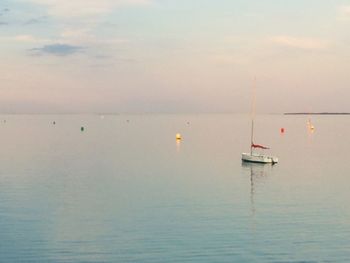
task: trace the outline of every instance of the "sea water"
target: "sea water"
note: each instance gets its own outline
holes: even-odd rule
[[[241,153],[250,150],[250,120],[248,115],[229,114],[161,115],[144,114],[137,115],[0,115],[0,262],[350,262],[350,194],[349,153],[350,116],[312,116],[313,132],[307,127],[309,116],[257,115],[255,123],[255,142],[271,147],[270,153],[279,157],[279,164],[273,165],[241,164]],[[176,133],[181,133],[182,140],[175,140]],[[285,133],[279,132],[283,126]]]

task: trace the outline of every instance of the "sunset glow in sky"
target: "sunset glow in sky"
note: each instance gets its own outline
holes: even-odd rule
[[[0,112],[41,112],[45,113],[90,112],[249,112],[253,77],[257,78],[257,112],[314,111],[350,111],[350,1],[333,0],[288,0],[284,1],[208,0],[0,0]]]

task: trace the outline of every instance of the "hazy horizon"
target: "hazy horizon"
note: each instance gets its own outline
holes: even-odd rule
[[[222,0],[218,1],[166,0],[105,0],[101,1],[65,0],[3,0],[0,6],[0,113],[26,114],[87,113],[250,113],[252,80],[257,77],[257,113],[310,112],[349,112],[350,81],[348,74],[350,67],[350,5],[348,1],[339,0],[331,1],[322,0],[266,1]]]

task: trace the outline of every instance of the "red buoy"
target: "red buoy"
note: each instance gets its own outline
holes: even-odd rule
[[[281,133],[284,133],[285,131],[284,127],[283,129],[282,127],[280,130]]]

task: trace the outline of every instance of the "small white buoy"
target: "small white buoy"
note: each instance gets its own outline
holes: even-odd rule
[[[180,133],[177,133],[176,136],[176,140],[181,140],[182,138]]]

